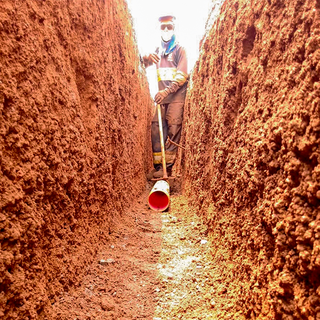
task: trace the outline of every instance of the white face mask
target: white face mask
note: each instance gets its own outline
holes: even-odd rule
[[[170,41],[174,33],[174,30],[169,30],[166,28],[165,30],[161,30],[161,37],[164,42],[166,42]]]

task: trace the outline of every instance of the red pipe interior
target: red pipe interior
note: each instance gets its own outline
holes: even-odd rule
[[[151,209],[158,211],[162,211],[166,209],[168,207],[169,203],[169,197],[164,193],[160,191],[154,191],[149,197],[149,205]]]

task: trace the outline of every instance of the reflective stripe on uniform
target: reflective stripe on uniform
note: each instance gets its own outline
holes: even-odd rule
[[[176,156],[176,151],[165,151],[166,163],[169,164],[173,164],[175,162]],[[154,153],[153,154],[153,163],[156,164],[162,164],[162,153],[160,152],[156,152]]]
[[[162,164],[162,156],[161,152],[155,152],[157,153],[153,153],[153,163],[156,164]]]
[[[174,80],[179,84],[177,85],[181,86],[187,81],[188,75],[181,71],[178,71],[176,74],[175,78]]]
[[[175,162],[176,156],[176,151],[165,151],[166,163],[169,164],[173,164]]]
[[[177,69],[175,68],[160,68],[158,69],[157,70],[158,82],[163,81],[173,81],[175,78],[177,71]]]

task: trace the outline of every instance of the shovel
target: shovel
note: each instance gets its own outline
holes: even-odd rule
[[[157,104],[158,119],[159,127],[160,138],[161,150],[162,161],[163,171],[163,180],[168,180],[166,164],[165,153],[164,141],[163,134],[162,120],[161,113],[161,108],[160,104]]]
[[[157,104],[158,119],[159,127],[160,138],[161,148],[162,161],[163,171],[163,178],[157,179],[151,179],[157,181],[150,193],[148,198],[148,202],[151,209],[160,212],[164,211],[168,209],[170,204],[170,187],[167,181],[168,179],[167,172],[165,155],[165,151],[163,135],[162,121],[160,104]]]

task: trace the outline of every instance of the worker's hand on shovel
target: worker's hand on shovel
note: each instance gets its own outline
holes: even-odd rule
[[[154,63],[157,64],[160,60],[160,58],[157,54],[153,53],[151,54],[150,54],[148,58]]]
[[[161,90],[156,94],[154,99],[157,104],[161,104],[161,103],[169,94],[168,90],[164,89],[166,90]]]

